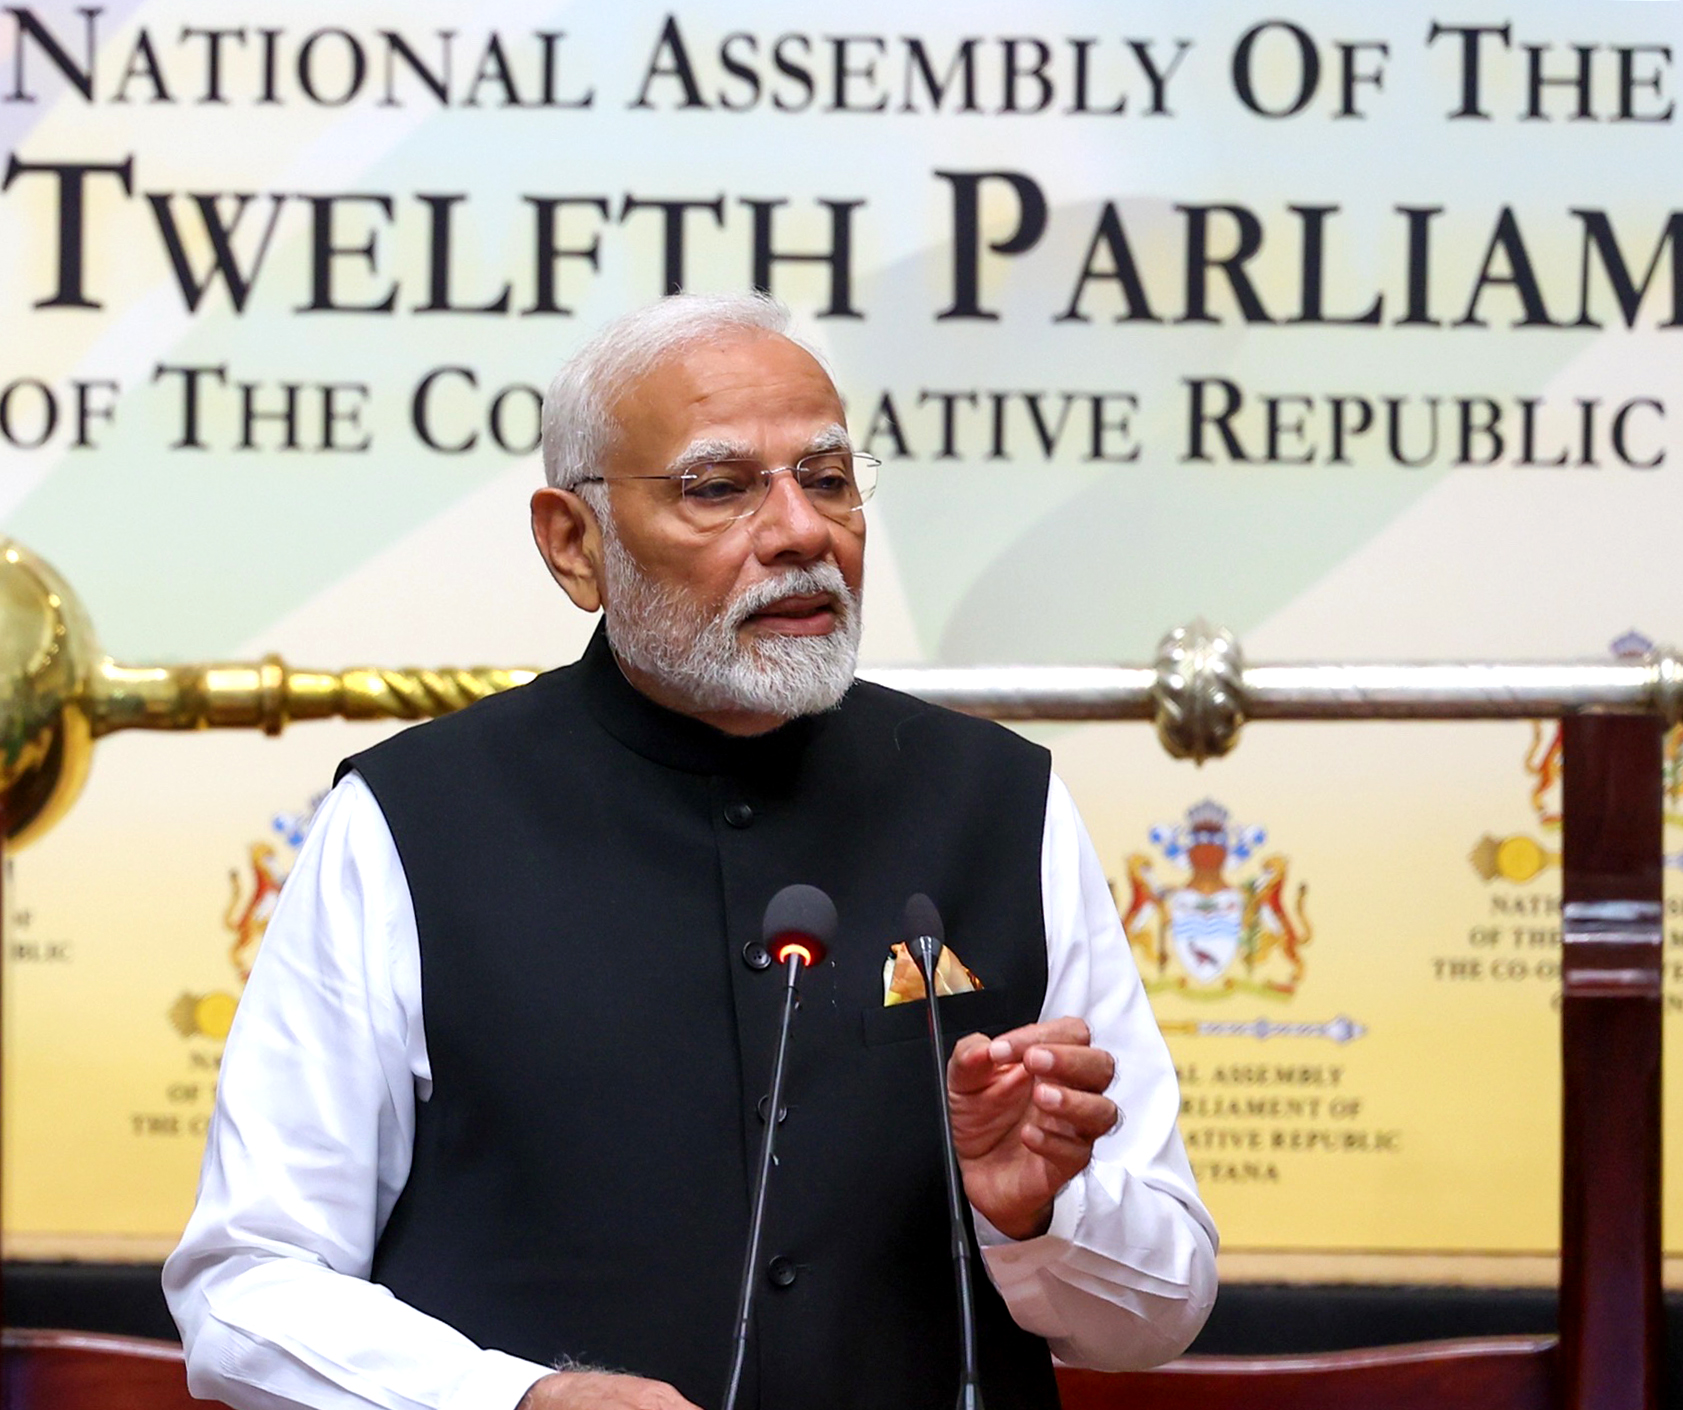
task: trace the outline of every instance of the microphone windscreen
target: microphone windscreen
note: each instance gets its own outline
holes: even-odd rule
[[[819,955],[833,939],[838,926],[838,915],[832,899],[819,888],[804,884],[792,884],[779,890],[767,905],[762,924],[762,939],[776,955],[780,939],[801,938],[815,943]]]
[[[936,956],[944,940],[944,926],[939,912],[932,900],[923,893],[915,893],[908,899],[903,913],[901,939],[910,947],[913,941],[925,937],[932,938],[936,942]]]

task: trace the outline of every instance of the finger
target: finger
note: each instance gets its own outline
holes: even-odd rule
[[[991,1041],[986,1033],[974,1032],[962,1036],[955,1045],[952,1055],[952,1062],[971,1067],[985,1066],[991,1063],[990,1051]]]
[[[1102,1092],[1108,1088],[1115,1075],[1116,1063],[1113,1055],[1104,1049],[1066,1044],[1037,1044],[1027,1050],[1023,1058],[1023,1065],[1038,1078],[1053,1081],[1065,1086],[1093,1092]]]
[[[1067,1181],[1087,1166],[1092,1156],[1092,1142],[1050,1131],[1039,1125],[1031,1123],[1021,1127],[1020,1140],[1024,1146],[1052,1166],[1061,1181]]]
[[[1020,1111],[1029,1096],[1035,1079],[1020,1064],[1002,1068],[986,1063],[978,1071],[949,1066],[947,1095],[956,1112],[960,1105],[973,1112],[989,1111],[1003,1114],[1015,1110]]]
[[[1078,1141],[1091,1139],[1080,1132],[1070,1123],[1055,1114],[1037,1107],[1031,1115],[1031,1122],[1050,1134]]]
[[[992,1080],[997,1070],[991,1055],[990,1039],[984,1033],[972,1033],[958,1040],[948,1064],[948,1087],[950,1092],[963,1095],[981,1090]]]
[[[1059,1138],[1065,1141],[1090,1147],[1093,1143],[1062,1123],[1039,1121],[1035,1123],[1045,1135]]]
[[[1040,1124],[1090,1142],[1098,1139],[1113,1129],[1117,1121],[1118,1107],[1105,1096],[1070,1089],[1043,1082],[1036,1085],[1032,1098],[1038,1111],[1055,1120],[1043,1119]]]
[[[1059,1044],[1084,1045],[1090,1042],[1090,1030],[1082,1018],[1064,1017],[1014,1029],[993,1039],[990,1045],[990,1055],[996,1063],[1017,1062],[1030,1047],[1039,1044]]]

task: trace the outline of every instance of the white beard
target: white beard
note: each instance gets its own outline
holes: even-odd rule
[[[861,626],[860,603],[833,561],[793,569],[742,591],[711,618],[699,619],[693,601],[680,590],[654,582],[629,555],[607,517],[603,515],[607,634],[621,662],[654,678],[697,711],[740,710],[788,719],[828,711],[839,704],[855,674]],[[833,631],[819,636],[761,635],[745,647],[737,630],[748,617],[788,595],[829,594],[838,617]]]

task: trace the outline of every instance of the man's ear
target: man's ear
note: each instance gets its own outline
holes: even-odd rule
[[[601,573],[602,553],[601,531],[593,511],[578,494],[546,486],[535,491],[530,502],[533,538],[553,577],[579,609],[592,613],[602,607]]]

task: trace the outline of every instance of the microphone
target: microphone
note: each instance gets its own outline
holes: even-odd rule
[[[740,1285],[731,1363],[721,1410],[734,1410],[744,1367],[770,1171],[774,1161],[774,1144],[782,1098],[791,1020],[799,999],[796,981],[801,969],[821,963],[838,927],[837,909],[829,896],[817,887],[794,883],[779,890],[767,905],[762,922],[762,941],[784,970],[785,990],[757,1170],[753,1187],[749,1233]]]
[[[942,1137],[942,1154],[959,1314],[961,1374],[957,1410],[983,1410],[977,1363],[977,1342],[969,1240],[963,1216],[964,1199],[958,1168],[947,1096],[946,1058],[935,985],[935,970],[944,946],[944,928],[938,909],[926,894],[916,892],[907,900],[902,919],[902,940],[923,978],[926,992],[928,1019]]]
[[[838,915],[832,899],[818,887],[801,884],[792,884],[781,889],[767,905],[762,924],[762,939],[776,961],[784,965],[791,954],[798,956],[803,966],[810,966],[821,962],[838,926]]]

